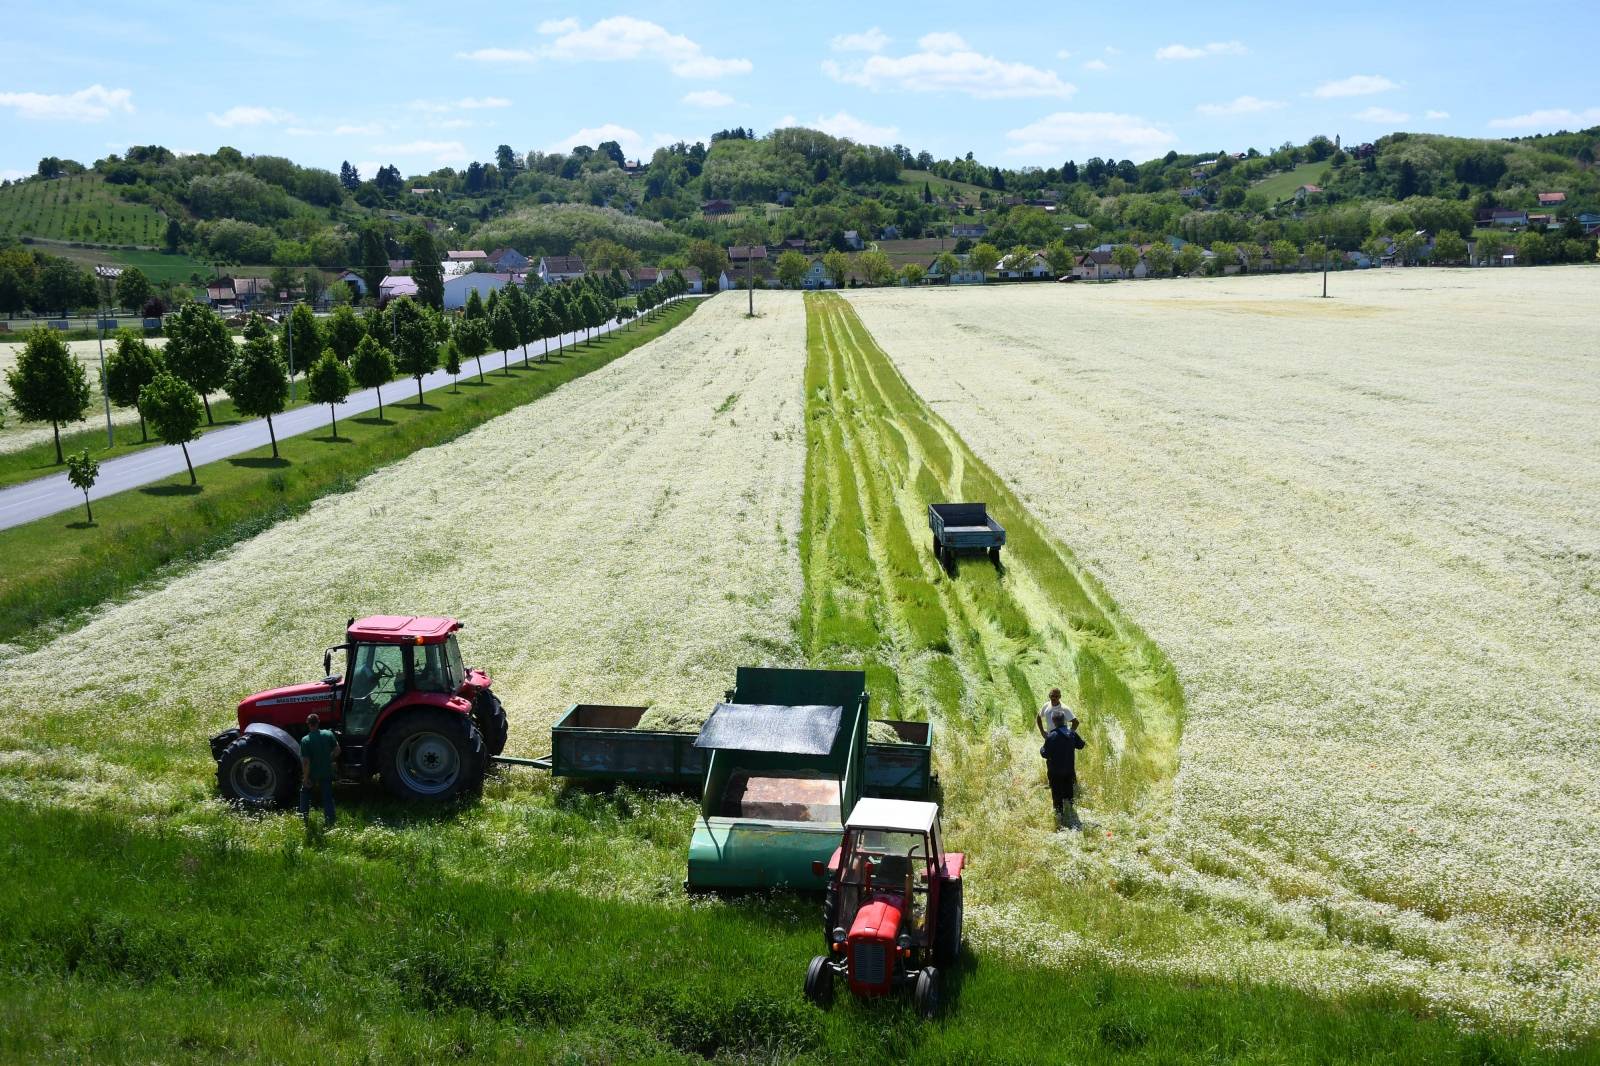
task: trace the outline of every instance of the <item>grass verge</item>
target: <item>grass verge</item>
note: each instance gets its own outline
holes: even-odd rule
[[[480,386],[475,378],[462,380],[458,393],[445,388],[428,393],[420,406],[405,379],[389,386],[384,420],[373,413],[340,421],[338,441],[316,432],[281,440],[278,460],[265,448],[198,468],[199,487],[190,488],[186,474],[94,502],[96,525],[86,526],[81,512],[66,512],[0,531],[0,556],[11,560],[0,579],[0,642],[25,642],[29,634],[120,595],[172,563],[200,560],[299,512],[327,493],[347,490],[369,472],[417,450],[448,441],[499,414],[543,396],[560,385],[603,366],[665,332],[692,313],[698,301],[680,301],[655,317],[525,369],[513,362],[509,378],[493,372]]]

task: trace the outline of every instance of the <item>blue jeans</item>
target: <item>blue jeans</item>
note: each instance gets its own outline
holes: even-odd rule
[[[308,820],[311,798],[311,789],[320,788],[325,825],[332,827],[335,820],[335,811],[332,779],[318,781],[303,781],[299,796],[299,812],[303,818]]]

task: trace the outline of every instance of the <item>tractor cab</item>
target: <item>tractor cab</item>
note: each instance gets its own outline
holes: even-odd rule
[[[489,757],[501,753],[508,733],[505,715],[487,674],[465,666],[456,636],[465,624],[446,617],[383,615],[349,620],[344,641],[323,651],[323,680],[259,692],[238,704],[238,727],[216,735],[210,740],[224,797],[247,806],[288,805],[300,779],[299,741],[307,733],[307,716],[317,713],[320,727],[332,730],[339,740],[339,775],[359,781],[375,773],[401,798],[446,798],[480,781]],[[336,655],[343,655],[343,674],[334,674]]]
[[[950,966],[959,956],[962,939],[962,878],[964,855],[944,852],[936,803],[868,798],[858,802],[847,820],[842,842],[825,867],[818,861],[817,872],[828,877],[824,909],[824,928],[829,954],[814,957],[806,977],[806,996],[823,1007],[831,1002],[834,979],[843,976],[852,992],[863,999],[886,995],[898,987],[913,986],[918,1009],[928,1017],[937,1011],[941,987],[939,966]]]

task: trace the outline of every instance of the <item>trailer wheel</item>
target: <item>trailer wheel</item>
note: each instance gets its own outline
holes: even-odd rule
[[[809,965],[805,980],[805,997],[821,1009],[827,1009],[832,1004],[834,993],[834,974],[828,956],[814,956]]]
[[[377,766],[387,789],[399,799],[442,801],[479,787],[488,761],[483,736],[469,716],[430,708],[420,708],[405,712],[401,718],[385,729],[379,744]]]
[[[938,918],[939,924],[936,936],[935,955],[939,966],[952,967],[958,960],[962,951],[964,910],[962,880],[952,880],[942,884]]]
[[[486,690],[480,692],[475,703],[473,718],[483,738],[489,756],[497,756],[503,752],[509,731],[508,720],[502,703],[492,691]]]
[[[989,549],[989,554],[991,562],[997,566],[1000,566],[1001,554],[1001,546],[995,546]]]
[[[257,734],[244,734],[229,745],[218,762],[217,773],[219,789],[224,798],[238,806],[255,809],[267,809],[292,806],[299,781],[299,769],[290,753],[275,741]]]
[[[954,552],[948,546],[941,546],[940,553],[940,563],[947,573],[953,574],[954,570]]]
[[[941,1005],[941,975],[937,968],[930,966],[919,971],[915,986],[914,1001],[917,1012],[925,1019],[932,1019],[937,1016]]]

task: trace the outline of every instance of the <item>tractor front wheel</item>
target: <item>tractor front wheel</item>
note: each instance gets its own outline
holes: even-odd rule
[[[484,690],[479,693],[475,702],[473,716],[490,756],[497,756],[503,752],[509,730],[508,719],[501,702],[492,691]]]
[[[959,880],[950,880],[941,885],[941,896],[938,912],[938,928],[935,941],[935,955],[939,964],[948,967],[954,965],[959,958],[962,950],[964,908],[962,888],[963,882]]]
[[[428,708],[409,711],[385,729],[379,744],[377,765],[386,788],[399,799],[443,801],[480,786],[487,762],[484,737],[468,715]]]
[[[286,749],[270,738],[257,734],[244,734],[231,743],[218,761],[217,772],[219,790],[225,799],[242,807],[257,809],[293,806],[300,775],[296,761]]]
[[[933,1019],[940,1012],[942,985],[940,973],[937,968],[930,966],[920,970],[917,976],[914,995],[915,1007],[920,1016],[926,1019]]]
[[[834,973],[828,957],[819,955],[813,958],[808,966],[805,982],[805,997],[821,1009],[826,1009],[831,1005],[834,995]]]

